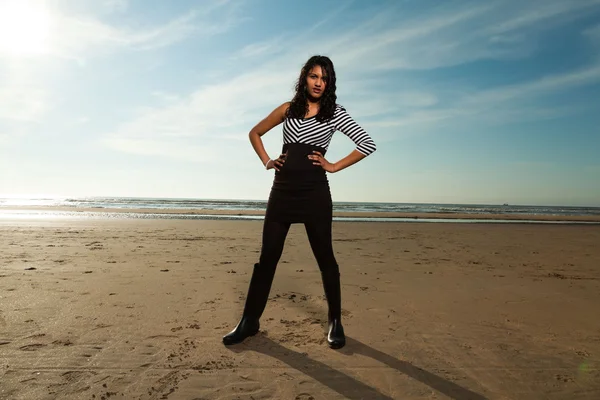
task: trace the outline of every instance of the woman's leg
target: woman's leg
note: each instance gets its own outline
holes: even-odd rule
[[[246,306],[251,315],[257,318],[261,317],[265,307],[274,277],[277,266],[283,252],[285,242],[291,223],[265,220],[263,227],[262,242],[261,251],[258,264],[255,264],[253,274],[250,285]],[[247,302],[251,299],[250,304]]]
[[[333,348],[342,348],[345,344],[345,337],[343,327],[341,323],[341,291],[339,267],[334,255],[332,243],[332,222],[330,219],[305,223],[305,227],[311,247],[321,272],[323,285],[328,305],[328,321],[329,325],[328,340],[329,346]]]
[[[332,221],[328,220],[322,221],[318,220],[318,221],[305,222],[305,227],[311,248],[315,257],[321,272],[339,273],[338,265],[334,253],[332,243]]]
[[[263,226],[262,245],[259,261],[254,267],[249,286],[242,318],[234,330],[223,337],[223,341],[226,345],[238,343],[244,340],[244,339],[257,333],[260,327],[259,320],[266,306],[277,265],[283,251],[286,237],[291,223],[273,221],[266,219]]]

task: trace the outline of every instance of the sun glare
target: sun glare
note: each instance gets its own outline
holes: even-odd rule
[[[41,1],[22,0],[0,0],[0,54],[28,56],[33,55],[42,55],[50,52],[50,29],[51,21],[50,14]]]

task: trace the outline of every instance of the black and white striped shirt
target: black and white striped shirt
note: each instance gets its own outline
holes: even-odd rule
[[[335,111],[334,116],[329,122],[318,122],[314,116],[306,119],[296,118],[286,118],[283,125],[283,143],[301,143],[319,146],[327,150],[335,131],[340,131],[351,139],[357,145],[356,150],[366,156],[368,156],[376,150],[376,144],[364,129],[357,124],[342,106],[338,104]]]

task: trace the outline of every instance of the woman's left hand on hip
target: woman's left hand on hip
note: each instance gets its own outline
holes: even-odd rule
[[[313,155],[308,155],[308,158],[313,161],[313,165],[319,165],[326,171],[331,173],[335,172],[335,169],[334,164],[331,163],[326,160],[321,153],[317,151],[313,151]]]

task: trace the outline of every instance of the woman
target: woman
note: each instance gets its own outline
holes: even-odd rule
[[[345,344],[345,337],[341,319],[341,299],[340,276],[332,245],[332,201],[326,172],[333,173],[338,172],[356,163],[376,150],[375,144],[371,138],[336,101],[336,78],[333,64],[329,58],[322,56],[312,56],[302,68],[297,84],[294,98],[278,107],[250,131],[249,136],[252,146],[267,169],[276,171],[267,206],[263,228],[261,253],[258,262],[254,266],[242,317],[235,329],[223,337],[224,344],[229,345],[241,342],[259,331],[259,320],[265,308],[278,262],[282,253],[289,228],[291,223],[304,223],[310,244],[320,270],[328,307],[328,343],[331,348],[342,348]],[[349,155],[333,164],[324,157],[332,137],[337,129],[353,140],[357,147]],[[275,160],[270,159],[264,148],[261,136],[283,122],[283,153]]]

